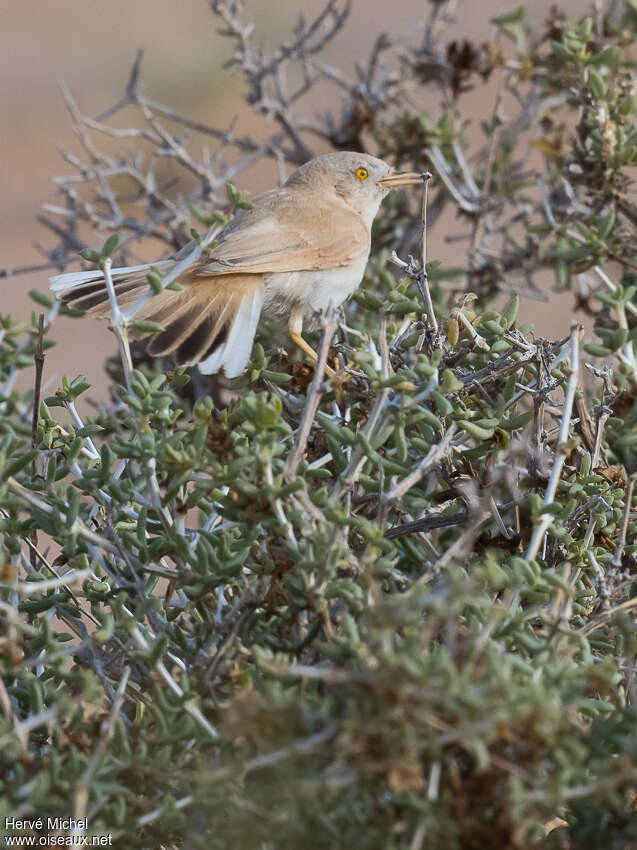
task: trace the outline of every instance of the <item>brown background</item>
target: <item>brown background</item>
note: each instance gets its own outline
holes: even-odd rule
[[[57,84],[62,79],[70,87],[84,114],[95,115],[112,105],[122,93],[137,47],[146,48],[142,76],[148,95],[197,119],[224,128],[234,114],[245,115],[240,78],[221,67],[229,55],[229,44],[216,33],[217,23],[204,0],[99,0],[58,0],[42,3],[4,4],[0,37],[0,85],[1,123],[0,268],[35,264],[39,259],[34,243],[52,248],[54,238],[34,220],[42,203],[56,199],[50,177],[68,172],[58,153],[59,147],[79,151]],[[329,60],[347,70],[355,59],[364,59],[380,29],[411,38],[417,37],[426,0],[354,0],[349,22],[329,48]],[[59,320],[51,331],[58,345],[46,357],[44,380],[54,389],[63,374],[86,373],[98,396],[106,387],[101,368],[105,356],[115,350],[115,344],[105,325],[91,320]],[[302,7],[308,16],[322,8],[322,2],[246,0],[266,49],[288,36]],[[460,7],[459,20],[448,37],[467,37],[480,41],[490,36],[489,17],[515,7],[513,0],[466,0]],[[47,288],[46,274],[30,274],[0,280],[0,313],[10,312],[16,319],[27,320],[34,303],[25,295],[30,288]],[[541,333],[559,332],[568,321],[571,299],[564,295],[549,307],[530,302],[523,304],[523,316],[534,318]],[[261,174],[237,181],[243,187],[257,192],[277,179],[274,170],[272,175]],[[540,25],[552,2],[536,0],[527,4],[531,21]],[[451,260],[449,248],[436,233],[429,246],[429,257]],[[492,104],[489,98],[481,102],[473,93],[469,107],[475,119],[489,116]],[[560,4],[570,11],[584,13],[589,4],[579,0]],[[475,120],[466,130],[468,136],[478,131]]]

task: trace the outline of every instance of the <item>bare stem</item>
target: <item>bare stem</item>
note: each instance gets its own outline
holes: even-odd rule
[[[636,475],[634,474],[630,476],[626,486],[624,507],[620,537],[617,543],[611,564],[615,568],[621,567],[623,550],[625,545],[628,525],[632,505],[633,493]]]
[[[412,472],[395,485],[392,489],[385,494],[384,499],[387,503],[392,504],[400,502],[404,495],[423,478],[423,476],[437,465],[448,450],[452,438],[456,432],[457,426],[453,422],[451,425],[438,443],[431,446],[424,458],[419,462]]]
[[[563,405],[563,411],[553,465],[543,501],[544,506],[551,504],[554,500],[564,463],[574,400],[579,376],[579,344],[584,332],[581,325],[577,324],[572,328],[570,340],[570,372]],[[527,562],[535,558],[542,542],[544,535],[552,522],[553,516],[549,513],[543,513],[535,524],[525,558]]]
[[[428,191],[429,185],[432,175],[429,171],[423,174],[424,184],[422,210],[422,228],[421,251],[421,274],[418,278],[418,286],[424,301],[429,323],[436,337],[438,333],[438,326],[431,297],[426,267],[427,259],[427,225]]]
[[[131,387],[131,373],[133,369],[128,339],[127,322],[118,305],[112,277],[112,259],[109,257],[103,261],[103,273],[111,309],[111,324],[113,331],[117,337],[126,385],[130,392]]]
[[[32,414],[32,449],[36,449],[38,444],[37,439],[40,405],[41,389],[44,359],[43,341],[45,317],[44,313],[39,313],[38,334],[34,359],[35,370],[34,391]],[[30,539],[33,544],[34,548],[37,547],[38,539],[37,529],[34,529],[31,534]],[[37,455],[33,457],[31,468],[33,479],[37,473]],[[36,569],[37,561],[37,557],[32,549],[30,552],[31,566]]]
[[[298,465],[304,453],[317,410],[321,400],[323,380],[330,346],[336,327],[336,321],[334,311],[330,308],[323,318],[323,331],[318,359],[308,394],[295,445],[286,462],[284,469],[284,475],[287,481],[292,480],[295,476]]]

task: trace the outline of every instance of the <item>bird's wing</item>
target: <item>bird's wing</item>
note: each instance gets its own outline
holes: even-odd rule
[[[369,231],[362,218],[335,195],[312,207],[305,204],[300,212],[298,205],[298,192],[274,190],[255,200],[255,207],[240,214],[222,234],[210,254],[195,270],[195,274],[204,276],[240,273],[291,272],[330,269],[346,265],[369,251],[370,237]]]

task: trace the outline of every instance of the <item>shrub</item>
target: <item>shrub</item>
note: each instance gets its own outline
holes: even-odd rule
[[[637,848],[634,597],[635,341],[635,205],[629,186],[637,155],[633,61],[637,14],[629,0],[591,18],[570,21],[555,7],[541,34],[529,29],[522,8],[495,19],[492,42],[444,42],[450,4],[434,2],[423,42],[409,46],[382,35],[354,82],[322,63],[321,50],[338,33],[349,8],[334,1],[270,56],[260,52],[241,4],[212,0],[247,83],[247,101],[279,126],[259,142],[207,127],[145,98],[139,85],[139,56],[124,97],[102,120],[90,122],[66,97],[87,153],[85,198],[70,177],[60,185],[69,207],[51,263],[62,269],[77,249],[76,226],[85,221],[95,230],[87,260],[131,262],[136,245],[151,236],[171,251],[184,245],[191,227],[219,228],[246,199],[230,181],[260,156],[294,164],[315,153],[311,144],[371,150],[404,167],[433,170],[428,227],[435,232],[443,208],[456,209],[466,249],[454,268],[413,259],[422,227],[413,199],[392,195],[375,228],[373,256],[363,286],[346,309],[346,325],[326,315],[316,345],[342,371],[329,383],[263,328],[245,377],[213,386],[137,351],[128,387],[118,357],[110,361],[112,401],[83,417],[75,403],[90,387],[81,374],[39,401],[41,366],[61,307],[34,293],[47,312],[28,327],[0,318],[0,508],[2,655],[0,758],[3,770],[3,816],[25,819],[73,817],[76,834],[111,835],[120,847],[363,848]],[[577,320],[557,341],[538,339],[518,318],[521,297],[539,292],[546,269],[575,295],[579,312],[593,318],[596,342],[586,343]],[[88,133],[113,134],[109,115],[132,103],[145,121],[132,156],[101,152]],[[464,92],[481,85],[494,88],[494,114],[483,123],[484,143],[471,152],[463,120]],[[312,128],[303,117],[305,95],[321,85],[337,86],[343,97],[342,113]],[[243,156],[232,166],[198,157],[167,125],[190,128]],[[153,177],[158,156],[168,157],[171,174],[196,178],[179,196]],[[438,92],[441,110],[431,115],[414,105],[423,91]],[[35,393],[21,391],[16,378],[36,364]],[[136,184],[138,217],[128,214],[129,186],[113,174]],[[299,88],[276,88],[286,72]]]

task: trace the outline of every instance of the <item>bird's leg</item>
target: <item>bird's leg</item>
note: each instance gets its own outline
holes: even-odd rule
[[[298,307],[293,307],[288,324],[288,328],[290,336],[294,343],[300,348],[316,363],[318,362],[318,355],[302,336],[303,316],[302,308]],[[325,372],[328,377],[335,375],[335,371],[326,364]]]

